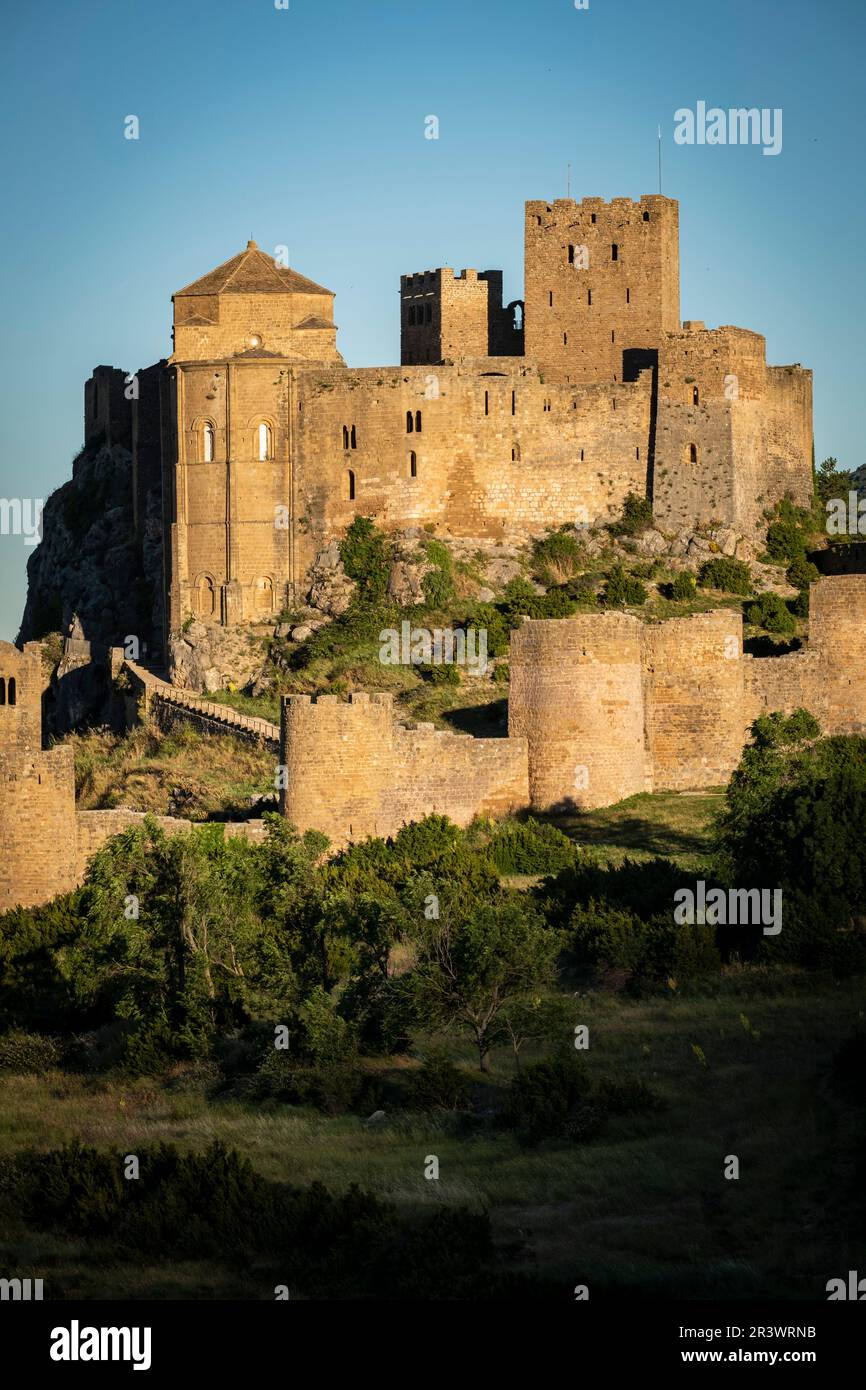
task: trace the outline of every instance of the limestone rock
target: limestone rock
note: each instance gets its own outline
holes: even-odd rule
[[[388,583],[388,594],[392,601],[402,608],[424,603],[423,576],[434,567],[424,560],[414,562],[404,559],[398,559],[391,567]]]
[[[314,628],[309,624],[301,624],[292,629],[291,636],[293,641],[301,643],[313,634]]]

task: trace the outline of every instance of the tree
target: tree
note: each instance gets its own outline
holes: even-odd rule
[[[489,1071],[489,1051],[500,1034],[503,1009],[544,987],[550,980],[559,945],[558,936],[543,925],[531,906],[514,895],[505,895],[497,902],[468,903],[455,894],[440,903],[440,919],[430,922],[419,943],[419,962],[412,978],[421,1015],[432,1026],[455,1026],[469,1031],[477,1048],[480,1071]]]

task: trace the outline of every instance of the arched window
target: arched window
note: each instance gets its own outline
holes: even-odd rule
[[[521,457],[521,452],[519,443],[515,442],[512,448],[511,455],[512,453],[512,461],[520,461]]]
[[[409,457],[409,474],[410,478],[416,478],[418,473],[417,456],[416,451],[411,451]]]
[[[699,405],[699,387],[695,385],[692,392],[692,402],[695,406]]]
[[[587,302],[588,306],[592,306],[592,290],[588,288],[587,297]]]
[[[16,680],[14,677],[10,677],[8,683],[8,704],[15,707],[17,698],[16,685]]]
[[[258,442],[258,449],[257,456],[259,461],[269,460],[273,456],[272,447],[272,438],[270,426],[266,422],[262,421],[258,426],[257,438]]]
[[[414,429],[414,422],[412,410],[406,412],[406,425],[408,433],[412,433]]]
[[[650,215],[648,211],[644,211],[643,216],[643,221],[648,222],[650,219]]]
[[[514,305],[513,318],[513,328],[517,331],[521,331],[523,326],[523,317],[524,311],[523,306],[520,302]]]
[[[618,261],[618,244],[614,243],[611,247],[611,261]]]
[[[342,426],[343,446],[344,450],[349,450],[349,431],[348,426],[344,425]]]
[[[204,462],[212,462],[214,458],[215,440],[215,434],[213,426],[209,421],[204,424],[202,435],[202,458]]]
[[[422,414],[420,410],[415,411],[415,432],[419,434],[422,430]]]
[[[351,501],[355,500],[356,491],[355,493],[356,484],[354,471],[350,469],[344,473],[344,499]]]
[[[485,416],[489,415],[489,392],[485,390],[484,397],[484,410]]]
[[[350,445],[351,449],[357,449],[357,443],[356,428],[354,423],[351,428],[350,437]]]
[[[689,454],[689,462],[693,463],[697,463],[698,459],[698,452],[696,444],[693,443],[688,446]]]
[[[6,683],[5,678],[0,677],[0,706],[5,706],[6,702]]]

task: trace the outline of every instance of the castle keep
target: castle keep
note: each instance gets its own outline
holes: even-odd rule
[[[384,528],[432,524],[444,535],[490,538],[612,519],[630,491],[651,498],[658,527],[717,521],[745,533],[757,531],[765,509],[788,493],[800,504],[811,498],[811,373],[799,366],[767,366],[764,338],[750,330],[679,321],[678,203],[663,196],[526,203],[524,299],[503,303],[502,272],[437,268],[400,277],[401,366],[351,370],[337,351],[332,292],[276,262],[254,244],[174,295],[173,355],[136,375],[134,390],[120,369],[99,366],[85,388],[86,434],[132,448],[137,525],[149,494],[161,497],[165,637],[190,617],[230,625],[264,620],[305,598],[314,556],[362,513]]]

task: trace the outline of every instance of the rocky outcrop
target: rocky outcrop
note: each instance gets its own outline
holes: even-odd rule
[[[240,688],[252,683],[263,665],[267,642],[244,627],[224,628],[195,621],[186,625],[181,633],[170,637],[168,653],[168,671],[171,684],[181,690],[210,693],[233,686]]]
[[[148,494],[139,534],[135,532],[132,502],[132,458],[127,449],[117,446],[83,451],[74,462],[72,479],[54,492],[45,503],[42,520],[42,539],[28,560],[28,594],[17,642],[36,640],[53,631],[67,635],[75,618],[79,638],[102,648],[124,644],[129,636],[136,636],[142,653],[158,651],[162,625],[160,500],[156,494]]]

